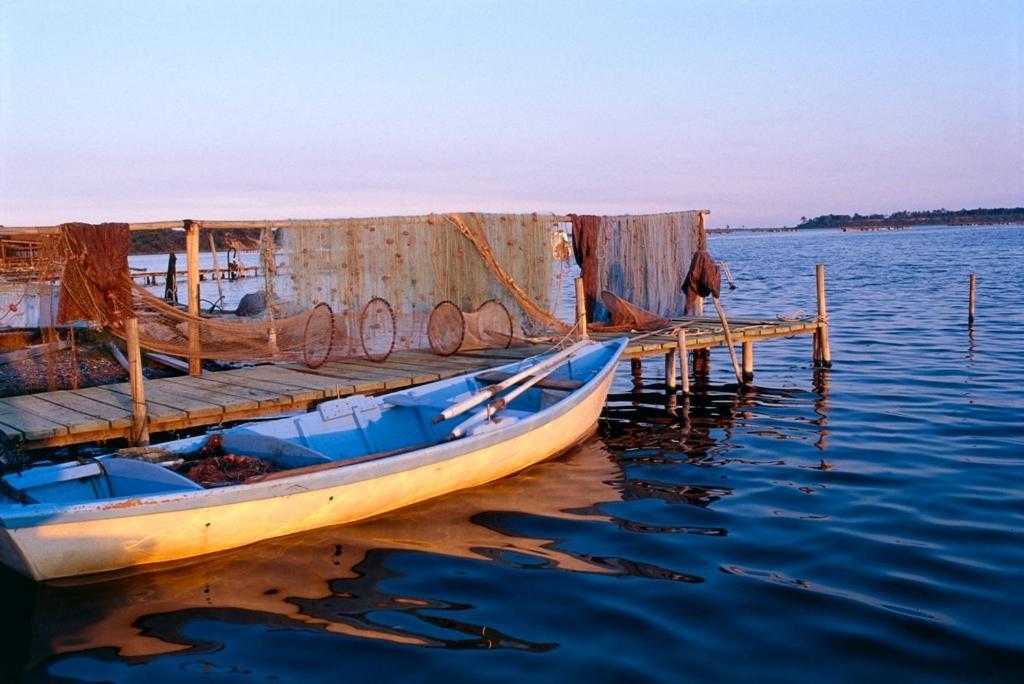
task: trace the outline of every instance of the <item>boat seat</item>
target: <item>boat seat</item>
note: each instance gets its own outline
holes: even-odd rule
[[[441,411],[448,407],[453,402],[449,399],[439,401],[429,395],[423,396],[417,396],[404,392],[381,397],[386,403],[395,406]]]
[[[225,450],[232,453],[264,459],[281,468],[297,468],[332,461],[327,455],[292,440],[284,439],[257,431],[243,426],[222,432],[222,442]]]
[[[204,489],[201,485],[165,467],[136,459],[112,457],[103,459],[102,466],[107,475],[111,496],[138,496],[178,491],[199,490]]]
[[[90,462],[85,464],[73,463],[60,464],[49,468],[35,468],[16,473],[9,474],[3,477],[4,482],[14,490],[25,491],[37,488],[101,475],[103,471],[97,462]]]

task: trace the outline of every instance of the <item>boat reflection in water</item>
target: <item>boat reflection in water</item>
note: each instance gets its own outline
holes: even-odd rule
[[[14,660],[29,664],[29,672],[38,673],[75,654],[138,664],[169,653],[199,655],[223,647],[219,642],[197,636],[192,626],[201,621],[312,633],[328,633],[425,647],[546,651],[558,644],[533,641],[464,619],[472,606],[421,595],[392,593],[388,588],[410,584],[387,581],[411,575],[409,553],[483,561],[510,567],[635,576],[686,583],[703,583],[702,577],[627,558],[585,552],[566,541],[565,524],[610,524],[628,532],[726,536],[725,528],[692,526],[661,527],[624,518],[627,502],[647,499],[706,508],[733,494],[730,487],[660,481],[644,475],[647,465],[677,462],[712,467],[738,458],[728,450],[728,432],[752,419],[765,403],[795,401],[807,409],[808,393],[799,391],[710,389],[672,403],[659,388],[640,388],[635,393],[610,395],[599,435],[560,457],[489,485],[447,495],[373,520],[300,534],[175,564],[110,573],[92,581],[66,580],[34,586],[30,642],[8,665],[21,670]],[[828,408],[822,393],[813,401],[817,428],[805,436],[825,439]]]
[[[397,574],[387,564],[395,552],[417,552],[500,562],[528,563],[578,572],[607,573],[626,572],[629,566],[563,551],[550,539],[513,536],[501,529],[501,517],[510,514],[581,520],[609,520],[598,509],[602,502],[618,500],[621,474],[598,439],[592,439],[563,456],[487,486],[455,493],[374,520],[277,539],[156,570],[113,573],[97,584],[67,580],[39,586],[33,613],[30,663],[36,663],[58,654],[112,648],[120,658],[134,659],[204,647],[183,637],[185,623],[205,617],[222,621],[306,629],[427,646],[544,649],[551,645],[524,642],[481,626],[436,617],[436,612],[462,608],[428,598],[390,594],[379,585]],[[452,632],[451,640],[437,636],[444,629]]]

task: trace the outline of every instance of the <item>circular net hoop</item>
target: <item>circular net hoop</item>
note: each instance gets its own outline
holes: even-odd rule
[[[507,308],[499,300],[489,299],[482,304],[475,311],[465,316],[465,322],[466,330],[464,346],[471,344],[476,347],[497,348],[508,348],[511,344],[513,337],[513,320]]]
[[[310,368],[319,368],[329,357],[334,343],[335,331],[335,324],[333,311],[328,304],[320,302],[308,314],[304,330],[302,351],[305,364]]]
[[[364,306],[360,316],[360,338],[363,350],[368,359],[379,362],[386,359],[394,349],[396,337],[396,324],[392,307],[384,298],[374,297]]]
[[[455,353],[462,345],[465,334],[465,320],[461,309],[448,299],[436,305],[432,311],[428,320],[427,331],[429,344],[432,351],[437,354],[447,356]]]

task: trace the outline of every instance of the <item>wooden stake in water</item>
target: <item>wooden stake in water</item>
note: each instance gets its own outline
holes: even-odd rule
[[[818,330],[816,334],[817,342],[817,349],[820,356],[820,361],[819,365],[826,368],[832,366],[828,332],[828,321],[825,294],[825,276],[823,264],[816,264],[816,274],[818,309]]]
[[[975,316],[975,305],[976,283],[976,276],[972,272],[969,277],[969,301],[968,324],[972,326]]]

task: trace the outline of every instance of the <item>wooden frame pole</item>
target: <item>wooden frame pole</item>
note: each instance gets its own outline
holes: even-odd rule
[[[818,332],[816,333],[819,358],[819,365],[823,367],[832,367],[831,358],[825,290],[825,273],[824,264],[816,264],[816,277],[818,312]]]
[[[188,310],[189,315],[198,319],[200,313],[199,288],[199,223],[195,221],[185,220],[186,238]],[[200,335],[198,323],[194,320],[190,320],[188,328],[189,344],[189,374],[194,376],[202,373],[201,360],[199,356],[200,344]]]
[[[125,329],[129,376],[132,401],[132,420],[130,440],[133,445],[145,445],[149,443],[147,408],[145,400],[144,382],[141,360],[141,352],[138,329],[138,319],[133,316],[125,320]]]
[[[587,328],[587,317],[585,296],[583,279],[579,276],[575,281],[576,314],[577,340],[585,340],[589,339],[589,334]]]

